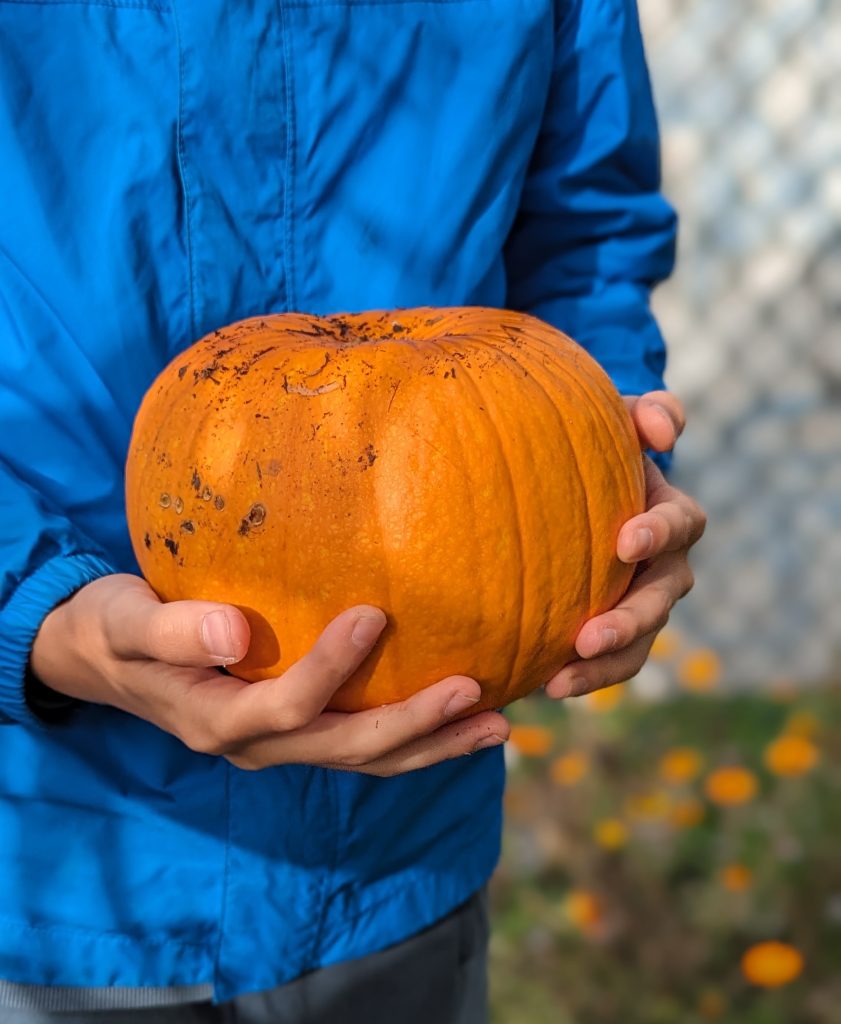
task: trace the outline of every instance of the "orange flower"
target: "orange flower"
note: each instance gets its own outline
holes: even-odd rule
[[[698,649],[686,655],[680,663],[678,675],[680,681],[685,688],[694,692],[707,692],[715,688],[720,681],[722,673],[721,661],[717,653],[710,649]]]
[[[584,705],[587,709],[597,713],[611,711],[621,702],[624,692],[624,684],[620,683],[593,691],[582,698]]]
[[[666,791],[653,791],[645,793],[637,794],[629,797],[625,803],[626,812],[629,817],[639,820],[653,820],[667,818],[673,806],[671,796]]]
[[[703,763],[701,755],[695,749],[684,747],[679,747],[666,752],[661,759],[659,765],[659,774],[667,782],[677,784],[692,781],[700,773]]]
[[[554,741],[554,734],[551,729],[538,725],[513,724],[511,728],[509,741],[521,755],[529,757],[542,757],[549,753]]]
[[[675,802],[668,817],[670,824],[679,829],[691,828],[697,826],[703,819],[705,815],[705,809],[703,803],[694,797],[690,797]]]
[[[586,753],[579,751],[571,751],[556,758],[552,763],[550,770],[551,778],[557,785],[566,786],[576,785],[586,774],[590,766],[590,759]]]
[[[674,656],[677,652],[680,646],[680,637],[676,630],[664,628],[655,638],[650,650],[650,657],[655,660],[666,660]]]
[[[802,972],[804,965],[802,954],[791,945],[774,941],[768,941],[751,946],[743,956],[741,962],[742,973],[751,984],[766,988],[775,988],[788,984],[797,978]]]
[[[618,850],[625,846],[628,840],[628,830],[621,820],[614,818],[606,818],[596,823],[594,830],[594,838],[597,844],[607,850]]]
[[[753,883],[753,875],[750,869],[743,864],[735,863],[727,865],[720,870],[719,877],[720,881],[723,887],[730,892],[736,893],[745,891],[751,887]]]
[[[757,779],[753,772],[741,766],[735,765],[717,769],[708,776],[705,783],[705,791],[708,798],[714,803],[724,806],[735,806],[749,802],[755,797],[758,787]]]
[[[574,926],[584,933],[592,933],[597,929],[602,920],[602,907],[599,899],[593,892],[583,889],[573,889],[568,893],[564,902],[564,910],[567,917]]]
[[[779,776],[795,777],[803,775],[809,772],[817,762],[819,755],[818,749],[810,739],[803,735],[791,734],[784,734],[767,746],[764,753],[764,762],[769,771]]]

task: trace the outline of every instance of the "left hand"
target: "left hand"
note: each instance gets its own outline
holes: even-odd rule
[[[630,679],[643,666],[655,637],[668,620],[672,608],[691,588],[695,580],[687,560],[690,547],[701,538],[707,521],[704,512],[694,500],[669,484],[655,464],[645,457],[646,511],[623,524],[616,545],[620,560],[638,566],[637,574],[621,602],[615,608],[586,622],[575,639],[579,658],[567,664],[545,687],[547,695],[556,699],[580,695]],[[664,452],[672,449],[685,424],[683,406],[675,396],[663,390],[625,399],[643,448]]]

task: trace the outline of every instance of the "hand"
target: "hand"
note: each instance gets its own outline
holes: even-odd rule
[[[626,680],[641,670],[655,637],[667,622],[673,605],[691,589],[694,578],[688,562],[689,549],[703,534],[707,518],[697,502],[669,484],[652,461],[646,457],[645,466],[647,511],[625,523],[618,536],[617,553],[622,562],[638,564],[638,573],[619,606],[586,622],[577,636],[576,650],[581,659],[570,662],[546,685],[546,693],[553,698],[576,696]],[[671,394],[660,391],[625,399],[643,446],[661,452],[671,450],[685,424],[682,404]]]
[[[255,769],[277,764],[298,763],[354,770],[381,777],[403,773],[505,741],[510,727],[497,712],[482,712],[461,721],[449,721],[478,701],[480,690],[476,681],[459,675],[440,681],[402,702],[353,714],[324,711],[331,696],[369,654],[387,621],[382,611],[369,605],[350,608],[331,622],[305,657],[279,677],[251,684],[218,672],[212,667],[236,662],[245,655],[250,637],[246,619],[232,606],[196,601],[162,603],[141,578],[115,574],[88,584],[47,616],[32,647],[32,671],[51,689],[83,700],[112,705],[146,720],[175,735],[194,751],[225,757],[240,768]]]

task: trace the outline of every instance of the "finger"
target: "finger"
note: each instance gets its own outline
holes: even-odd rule
[[[258,739],[229,758],[237,766],[249,769],[258,769],[278,763],[313,763],[336,769],[352,770],[380,776],[393,775],[473,752],[484,745],[495,745],[507,739],[510,728],[504,717],[496,712],[485,712],[441,726],[440,716],[431,730],[418,724],[425,732],[394,748],[371,733],[389,729],[382,717],[387,707],[354,714],[325,713],[309,726],[297,733]],[[364,718],[364,730],[356,731],[359,725]]]
[[[382,777],[388,777],[420,769],[451,759],[475,753],[487,748],[502,745],[510,736],[510,724],[503,715],[495,712],[484,712],[444,727],[431,735],[408,744],[365,766],[366,773]]]
[[[114,655],[126,659],[148,659],[180,666],[205,667],[234,664],[245,656],[250,639],[250,631],[244,615],[234,607],[206,601],[178,601],[163,603],[142,579],[127,577],[122,587],[111,588],[103,611],[105,636]]]
[[[573,661],[545,685],[545,694],[554,699],[563,699],[584,694],[626,681],[638,673],[646,661],[656,634],[652,633],[640,638],[624,650],[604,655],[589,661]]]
[[[660,390],[647,393],[641,396],[633,396],[625,398],[626,406],[631,414],[642,447],[662,452],[671,450],[685,427],[685,414],[683,405],[679,399],[669,392]]]
[[[375,607],[362,605],[346,610],[330,622],[308,653],[280,676],[241,686],[234,692],[219,687],[195,696],[203,701],[204,718],[214,729],[216,750],[222,753],[264,736],[301,730],[319,716],[334,693],[355,671],[372,649],[386,624],[385,614]]]
[[[356,767],[375,760],[420,737],[426,736],[457,716],[462,715],[476,705],[482,693],[477,681],[461,676],[453,676],[421,690],[406,700],[343,716],[322,715],[286,744],[284,756],[294,761],[299,759],[299,748],[310,756],[315,748],[323,750],[325,758],[347,767]]]
[[[649,633],[657,632],[664,627],[674,606],[694,585],[694,575],[683,552],[662,555],[635,580],[623,599],[616,607],[588,621],[581,629],[576,639],[576,651],[583,658],[588,659],[627,647]]]
[[[646,460],[646,476],[648,509],[624,524],[621,529],[617,541],[617,555],[623,562],[630,563],[653,557],[663,552],[687,549],[700,539],[706,527],[706,515],[698,503],[693,499],[665,481],[659,470],[650,460]]]

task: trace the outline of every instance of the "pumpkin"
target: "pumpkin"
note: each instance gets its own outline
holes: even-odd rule
[[[574,656],[574,638],[585,620],[617,604],[633,572],[615,554],[618,529],[644,506],[642,457],[632,422],[610,379],[583,348],[536,318],[509,311],[471,307],[429,308],[320,317],[292,313],[248,319],[214,332],[184,351],[164,370],[144,398],[134,427],[126,473],[127,519],[136,556],[146,580],[163,600],[204,599],[237,605],[251,626],[249,654],[229,670],[249,682],[280,674],[306,652],[332,617],[358,602],[382,607],[389,622],[372,655],[336,693],[330,707],[348,712],[397,701],[450,674],[465,674],[479,681],[484,695],[475,709],[501,707],[543,684]]]

